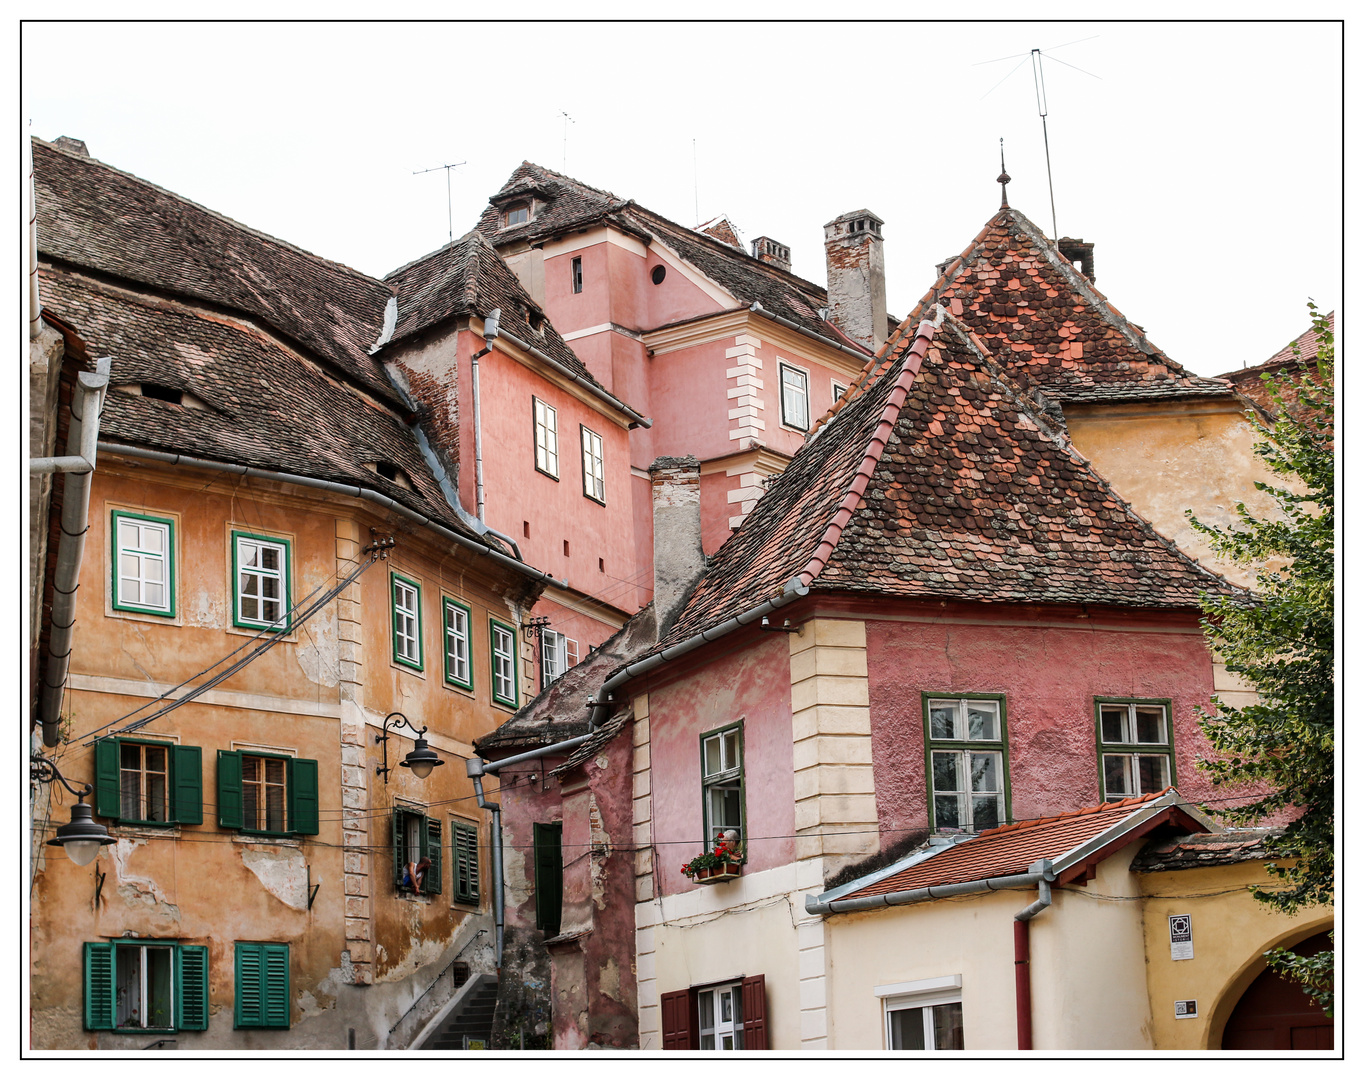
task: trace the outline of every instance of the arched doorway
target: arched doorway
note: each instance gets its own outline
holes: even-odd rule
[[[1224,1028],[1221,1048],[1227,1050],[1333,1050],[1333,1024],[1320,1007],[1296,983],[1266,969],[1242,994]],[[1307,956],[1333,948],[1326,932],[1321,932],[1293,947],[1292,952]]]

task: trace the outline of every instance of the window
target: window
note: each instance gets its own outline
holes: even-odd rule
[[[664,1050],[766,1050],[771,1048],[767,1035],[765,980],[764,975],[755,975],[725,983],[660,994],[660,1019]]]
[[[465,605],[449,598],[443,600],[445,644],[445,664],[444,671],[446,682],[469,690],[473,689],[470,642],[470,609]]]
[[[741,841],[744,835],[743,742],[742,723],[701,736],[703,815],[703,833],[708,844],[730,829],[737,831]]]
[[[964,1050],[960,975],[876,988],[877,996],[883,999],[886,1048],[892,1050]]]
[[[442,827],[440,821],[426,816],[418,810],[397,807],[392,815],[392,837],[395,873],[395,888],[401,892],[418,892],[423,895],[438,895],[441,891],[442,859]],[[431,861],[421,878],[420,890],[414,890],[407,876],[409,864],[414,867],[425,858]]]
[[[571,261],[571,280],[572,292],[579,295],[583,290],[583,284],[582,261],[581,257],[574,257]]]
[[[580,426],[582,447],[584,495],[604,505],[605,500],[603,445],[601,436],[584,426]]]
[[[476,825],[458,820],[451,821],[452,875],[452,891],[454,901],[460,903],[477,904],[480,898],[479,889],[478,833]]]
[[[1009,812],[1007,782],[1008,759],[1003,697],[953,698],[925,696],[929,772],[932,779],[930,810],[931,828],[978,831],[1006,823]]]
[[[545,628],[541,635],[542,689],[548,686],[578,662],[579,657],[578,642],[561,633]]]
[[[557,434],[557,411],[551,406],[537,398],[533,398],[534,435],[535,441],[535,466],[538,471],[557,479],[559,474]]]
[[[698,991],[698,1022],[699,1050],[744,1050],[742,1014],[742,994],[739,982]]]
[[[781,363],[780,367],[781,389],[781,402],[782,424],[802,430],[809,430],[808,377],[804,371]]]
[[[494,702],[515,709],[518,703],[517,687],[516,634],[512,627],[492,619],[490,625],[492,681],[492,698]]]
[[[420,590],[418,583],[395,572],[391,575],[392,604],[393,658],[396,663],[420,671],[423,667],[423,658],[421,637]]]
[[[234,602],[234,626],[285,630],[289,628],[290,593],[289,570],[290,555],[288,542],[234,531],[232,535],[233,544]]]
[[[287,757],[282,755],[220,750],[217,755],[217,790],[220,827],[249,833],[315,835],[319,832],[318,796],[318,765],[315,760]]]
[[[1170,701],[1096,701],[1097,724],[1100,747],[1100,783],[1104,801],[1114,801],[1160,791],[1174,783],[1173,747],[1169,721]]]
[[[259,943],[237,942],[235,946],[234,980],[235,984],[234,1028],[286,1028],[290,1027],[289,948],[288,943]]]
[[[125,824],[166,826],[172,824],[195,825],[202,823],[202,772],[200,747],[181,747],[171,743],[106,738],[95,742],[95,814]]]
[[[204,946],[190,946],[151,941],[130,943],[120,942],[84,943],[84,974],[85,994],[84,1025],[87,1030],[157,1031],[206,1030],[208,1025],[208,949]]]
[[[836,380],[832,380],[831,385],[832,401],[837,402],[848,389],[848,385],[841,383]]]
[[[522,203],[510,205],[506,210],[504,216],[504,228],[528,222],[530,218],[530,204]]]
[[[169,519],[114,511],[112,515],[113,557],[113,606],[115,610],[137,612],[173,617],[175,613],[174,580],[174,522]]]
[[[533,849],[536,925],[548,937],[556,936],[560,933],[562,900],[562,822],[533,823]]]

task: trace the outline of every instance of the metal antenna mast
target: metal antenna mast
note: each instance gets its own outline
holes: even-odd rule
[[[1040,49],[1034,48],[1031,53],[1035,87],[1039,114],[1042,120],[1051,206],[1053,221],[1053,239],[1059,239],[1056,217],[1046,118],[1047,111],[1044,80],[1042,70],[1042,53]]]
[[[414,171],[413,175],[420,175],[441,169],[446,170],[447,186],[447,206],[449,241],[453,243],[452,208],[452,200],[450,182],[450,172],[455,168],[468,163],[461,162],[434,167],[430,169]]]
[[[560,109],[560,114],[564,119],[564,123],[563,128],[564,132],[563,137],[563,154],[561,170],[566,173],[567,135],[567,128],[569,123],[577,123],[564,111]]]
[[[696,139],[693,137],[693,157],[694,201],[694,219],[698,224],[702,223],[699,217],[699,185],[697,167],[697,162]]]

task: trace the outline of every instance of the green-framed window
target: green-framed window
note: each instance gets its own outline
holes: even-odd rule
[[[222,828],[269,835],[316,835],[319,830],[319,786],[317,761],[274,754],[218,750],[217,755],[217,788],[219,824]]]
[[[202,760],[200,748],[164,742],[114,738],[105,738],[95,742],[95,814],[126,824],[165,826],[176,824],[197,825],[202,823]]]
[[[442,827],[440,821],[412,808],[400,807],[394,809],[391,821],[395,888],[401,892],[419,892],[424,895],[437,895],[441,893],[442,861]],[[410,867],[415,870],[424,858],[429,860],[429,866],[420,872],[420,888],[415,890],[408,876]]]
[[[458,903],[476,904],[480,901],[479,884],[479,851],[477,825],[459,820],[452,820],[450,824],[452,859],[452,887],[453,899]]]
[[[533,823],[533,854],[536,920],[536,927],[548,937],[556,936],[560,933],[563,889],[562,822]]]
[[[731,830],[737,832],[741,845],[746,835],[746,810],[744,784],[744,749],[743,726],[742,721],[722,728],[703,733],[700,737],[703,816],[703,835],[708,846]]]
[[[533,426],[536,470],[558,481],[559,475],[559,461],[557,419],[557,410],[537,397],[533,397]]]
[[[234,952],[234,1028],[288,1028],[290,1024],[290,970],[289,947],[287,943],[236,942]]]
[[[602,437],[584,425],[580,425],[583,475],[583,488],[585,496],[605,506],[604,455]]]
[[[928,806],[931,829],[978,832],[1010,821],[1009,761],[1005,696],[990,694],[957,695],[923,694],[926,766],[931,785]]]
[[[421,588],[419,583],[395,571],[391,575],[391,591],[393,658],[396,663],[420,671],[424,666],[421,625]]]
[[[1170,699],[1141,699],[1095,698],[1096,735],[1098,747],[1100,789],[1104,801],[1114,801],[1160,791],[1176,784]]]
[[[153,940],[84,943],[83,955],[84,979],[84,1027],[93,1031],[168,1032],[208,1029],[208,948]]]
[[[449,597],[443,597],[444,650],[444,675],[446,682],[467,690],[473,690],[473,678],[471,636],[472,617],[470,607]]]
[[[232,535],[233,583],[233,624],[238,627],[257,629],[266,628],[282,632],[290,629],[291,589],[291,548],[288,540],[233,530]]]
[[[513,709],[518,706],[516,628],[490,617],[490,645],[492,688],[492,701]]]
[[[115,610],[174,617],[176,608],[175,587],[175,524],[173,519],[115,510],[111,518],[112,556],[112,605]]]

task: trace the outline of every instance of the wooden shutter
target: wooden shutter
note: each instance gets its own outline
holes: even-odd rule
[[[452,843],[453,865],[452,876],[454,897],[457,901],[479,903],[478,854],[478,838],[477,829],[455,822],[452,826]]]
[[[267,944],[260,946],[264,954],[264,1026],[289,1028],[289,952],[287,944]]]
[[[560,931],[562,903],[562,822],[545,824],[534,823],[533,830],[536,918],[536,928],[544,931],[547,937],[556,936]]]
[[[115,989],[115,946],[111,943],[84,943],[84,980],[85,988],[84,1011],[84,1025],[87,1030],[110,1030],[114,1029]]]
[[[117,821],[121,815],[119,763],[119,744],[117,739],[108,738],[95,741],[95,771],[94,814]]]
[[[241,755],[237,752],[218,750],[217,755],[217,788],[218,820],[220,828],[241,829],[243,825],[243,799]]]
[[[318,764],[316,760],[306,759],[290,759],[289,807],[289,827],[294,834],[315,835],[319,832],[319,795]]]
[[[181,946],[175,950],[175,1025],[178,1030],[208,1030],[209,997],[208,968],[209,963],[207,946]]]
[[[423,880],[422,891],[428,895],[437,895],[441,893],[442,854],[442,833],[441,824],[437,819],[427,818],[425,822],[426,838],[426,857],[432,861]]]
[[[694,996],[688,989],[663,993],[660,1000],[661,1024],[664,1050],[687,1050],[697,1048],[693,1044],[693,1035],[695,1028],[692,1022]]]
[[[289,961],[287,944],[247,943],[236,944],[235,983],[235,1027],[289,1027]]]
[[[394,810],[392,814],[392,843],[393,861],[395,881],[395,888],[401,888],[403,882],[405,858],[404,857],[403,814],[402,810]]]
[[[744,978],[742,982],[742,995],[744,1050],[769,1050],[765,1003],[765,982],[763,974]]]
[[[171,751],[172,764],[173,800],[170,819],[182,825],[199,825],[203,822],[202,801],[202,775],[201,748],[191,746],[172,746]]]
[[[234,1019],[236,1028],[260,1026],[262,1011],[262,958],[261,945],[237,943],[235,949],[234,982]]]

